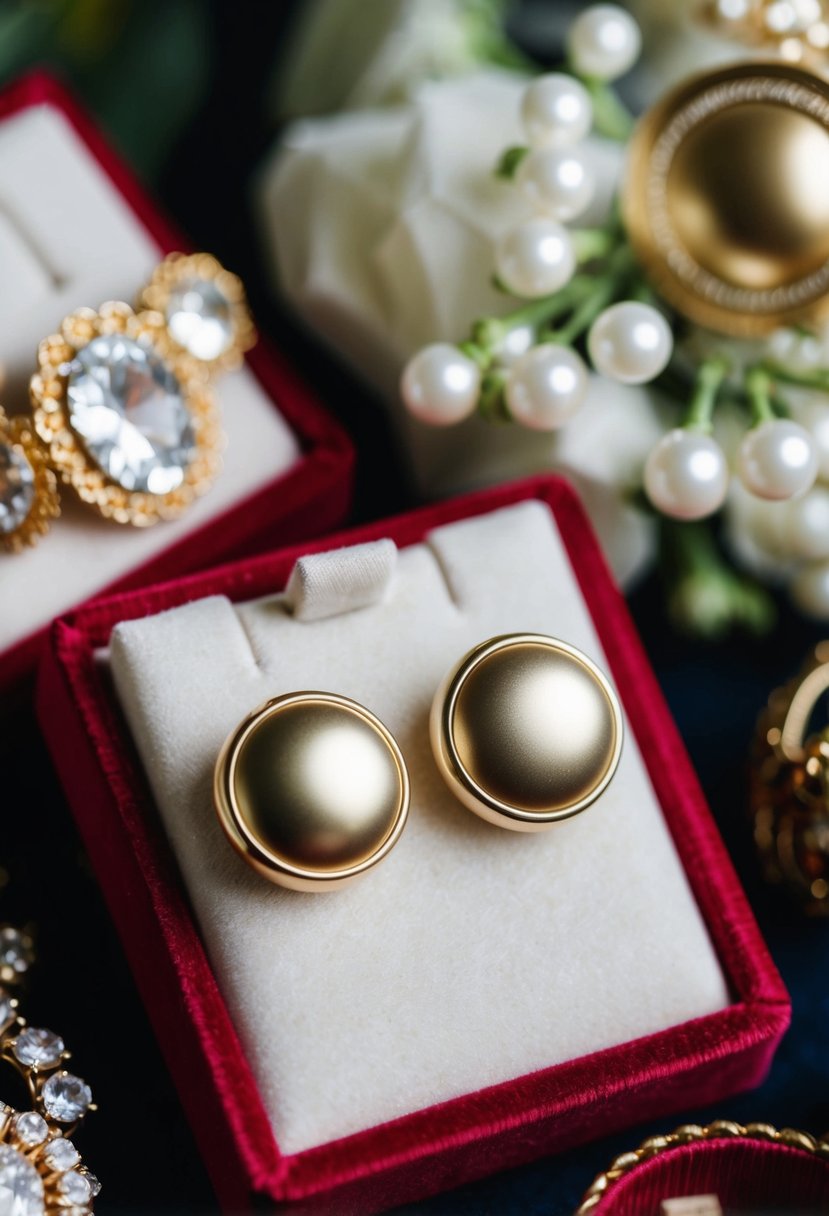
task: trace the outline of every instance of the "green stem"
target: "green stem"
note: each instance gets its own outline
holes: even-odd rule
[[[715,357],[702,362],[697,371],[692,395],[682,426],[686,429],[708,433],[712,431],[712,416],[721,387],[729,369],[726,359]]]
[[[829,368],[817,368],[809,370],[792,368],[782,364],[766,360],[758,367],[774,380],[795,386],[829,393]]]
[[[598,134],[619,142],[627,142],[631,136],[635,123],[634,117],[621,100],[615,90],[607,82],[590,77],[578,76],[590,94],[593,105],[594,127]],[[580,75],[571,68],[572,75]]]
[[[618,228],[615,224],[597,228],[571,229],[571,236],[577,260],[581,264],[608,256],[620,242],[620,236]]]
[[[512,312],[501,317],[483,317],[475,323],[472,330],[472,344],[490,353],[501,343],[512,330],[525,326],[536,330],[571,311],[593,287],[593,276],[577,275],[559,292],[530,301]]]
[[[606,269],[602,275],[593,277],[591,290],[573,311],[572,315],[565,325],[546,336],[544,340],[563,345],[571,345],[589,329],[593,322],[618,296],[634,264],[632,251],[629,246],[623,245],[609,258]]]
[[[763,365],[755,365],[746,372],[744,383],[752,416],[752,425],[755,426],[777,417],[773,402],[773,384],[771,375]]]

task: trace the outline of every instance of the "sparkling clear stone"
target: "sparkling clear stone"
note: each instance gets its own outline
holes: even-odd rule
[[[0,987],[0,1032],[6,1029],[16,1016],[14,1007],[12,1003],[12,998],[6,990]]]
[[[25,1066],[37,1068],[50,1067],[58,1063],[65,1048],[63,1040],[55,1033],[46,1029],[27,1027],[18,1036],[13,1047],[14,1054],[18,1061]]]
[[[46,1113],[60,1123],[73,1123],[85,1115],[92,1102],[92,1095],[89,1086],[78,1077],[66,1072],[59,1072],[50,1077],[43,1087],[42,1095]]]
[[[34,954],[28,937],[15,928],[8,926],[0,930],[0,965],[9,967],[17,974],[24,974],[33,962]]]
[[[88,1178],[80,1173],[73,1171],[66,1174],[60,1179],[59,1188],[63,1195],[73,1204],[86,1204],[92,1196],[92,1189]]]
[[[27,1147],[33,1147],[45,1142],[49,1133],[48,1126],[43,1118],[34,1111],[18,1115],[15,1121],[14,1128],[19,1141]]]
[[[225,296],[211,281],[194,278],[185,280],[170,295],[166,312],[168,327],[175,341],[197,359],[207,361],[214,360],[226,352],[232,344],[234,334],[231,305]]]
[[[43,1184],[35,1168],[12,1146],[0,1143],[0,1213],[4,1216],[45,1216],[45,1208]]]
[[[30,513],[35,498],[34,471],[28,460],[20,451],[5,443],[0,442],[0,533],[8,534],[18,529]]]
[[[86,1176],[90,1185],[92,1197],[97,1197],[102,1188],[102,1185],[96,1176],[87,1170]]]
[[[96,336],[65,368],[68,378],[67,397],[71,424],[102,471],[126,490],[163,495],[175,490],[183,481],[185,470],[195,454],[192,418],[184,400],[179,382],[152,348],[122,335]]]
[[[43,1158],[48,1166],[56,1172],[62,1172],[73,1168],[80,1161],[80,1156],[71,1141],[63,1138],[55,1138],[46,1148],[43,1153]]]

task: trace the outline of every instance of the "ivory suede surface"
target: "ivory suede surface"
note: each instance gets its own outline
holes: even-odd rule
[[[83,305],[95,307],[112,298],[132,300],[161,257],[154,242],[65,117],[52,106],[36,105],[0,122],[0,365],[3,374],[0,401],[9,414],[26,410],[28,380],[35,368],[38,341],[55,331],[65,315]],[[300,456],[297,440],[252,373],[244,370],[218,381],[217,392],[227,439],[224,466],[210,492],[177,521],[142,530],[127,528],[103,520],[73,500],[71,490],[62,491],[63,516],[37,547],[13,558],[0,555],[0,653],[49,622],[52,618],[140,566],[290,468]]]
[[[439,528],[423,543],[401,551],[389,583],[374,602],[358,610],[299,621],[288,613],[280,596],[236,606],[216,596],[114,628],[110,656],[115,685],[180,866],[216,974],[283,1153],[298,1152],[433,1104],[722,1009],[729,1003],[725,982],[630,731],[616,778],[592,809],[544,834],[509,834],[474,817],[452,797],[434,766],[427,737],[431,695],[450,666],[472,645],[496,633],[519,631],[549,632],[580,647],[607,669],[592,623],[548,508],[533,501]],[[243,716],[269,697],[297,689],[320,689],[350,695],[374,711],[396,736],[409,767],[413,794],[409,826],[390,857],[355,886],[323,895],[302,895],[268,885],[235,855],[221,832],[212,807],[212,769],[222,741]],[[365,578],[366,546],[340,553],[338,583],[352,561],[357,579]]]

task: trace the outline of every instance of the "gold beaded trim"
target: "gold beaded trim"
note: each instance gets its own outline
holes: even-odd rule
[[[123,302],[108,302],[97,311],[82,307],[64,319],[59,333],[47,337],[38,348],[39,372],[32,377],[30,391],[35,428],[60,479],[104,517],[133,526],[148,526],[180,515],[196,497],[207,491],[219,468],[222,442],[218,413],[208,383],[204,365],[181,350],[170,338],[163,315],[153,311],[135,312]],[[179,487],[164,495],[128,491],[108,477],[92,459],[71,425],[67,401],[68,366],[78,352],[98,335],[122,334],[154,349],[178,381],[192,419],[196,448]]]
[[[575,1216],[590,1216],[612,1186],[643,1162],[683,1145],[701,1142],[728,1139],[747,1139],[794,1148],[829,1161],[829,1135],[817,1138],[808,1133],[790,1128],[778,1130],[771,1125],[757,1122],[744,1125],[726,1120],[718,1120],[706,1126],[692,1124],[679,1127],[673,1133],[648,1137],[636,1150],[624,1153],[615,1158],[608,1170],[597,1177],[588,1189]]]
[[[244,288],[240,278],[223,267],[213,255],[203,252],[188,254],[174,252],[167,256],[156,268],[148,284],[141,290],[136,308],[156,310],[166,318],[169,299],[173,292],[188,280],[199,280],[212,283],[230,305],[233,338],[229,348],[213,360],[205,361],[211,372],[235,370],[241,363],[244,353],[256,343],[257,334],[247,304]]]
[[[49,531],[52,521],[60,515],[60,506],[56,478],[49,466],[47,455],[34,432],[31,419],[19,415],[9,419],[0,406],[0,445],[5,445],[18,450],[33,470],[34,478],[33,482],[34,496],[30,511],[18,527],[12,532],[0,534],[0,548],[12,553],[20,552],[24,547],[35,545],[40,537]]]

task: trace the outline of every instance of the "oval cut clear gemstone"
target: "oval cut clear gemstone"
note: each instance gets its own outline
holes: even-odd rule
[[[92,1095],[89,1086],[82,1080],[76,1076],[67,1072],[60,1072],[51,1076],[44,1085],[42,1095],[44,1106],[48,1115],[60,1123],[73,1123],[84,1116],[92,1103]]]
[[[83,440],[87,451],[107,476],[128,491],[164,495],[180,486],[195,450],[193,422],[178,381],[153,348],[120,334],[98,336],[81,349],[66,368],[68,409],[72,427]]]
[[[79,1172],[71,1171],[62,1177],[59,1184],[59,1188],[68,1201],[73,1204],[80,1205],[87,1203],[92,1196],[92,1187],[87,1177]]]
[[[44,1119],[37,1112],[27,1112],[18,1115],[15,1121],[15,1131],[19,1141],[28,1147],[32,1147],[44,1143],[48,1136],[49,1129]]]
[[[21,451],[9,444],[0,441],[0,533],[7,534],[16,531],[29,515],[33,505],[35,494],[33,468]]]
[[[65,1048],[63,1040],[56,1034],[48,1029],[28,1027],[18,1035],[13,1047],[14,1055],[21,1064],[28,1067],[49,1067],[58,1063]]]
[[[44,1149],[43,1157],[49,1167],[57,1172],[61,1172],[73,1168],[80,1160],[78,1152],[70,1141],[61,1137],[55,1139]]]
[[[231,304],[222,292],[210,281],[197,278],[191,278],[182,281],[176,289],[171,292],[167,305],[166,313],[169,330],[176,342],[196,358],[206,361],[214,360],[226,352],[232,344],[234,333]]]
[[[45,1208],[43,1184],[35,1168],[12,1146],[0,1143],[0,1211],[5,1216],[45,1216]]]

